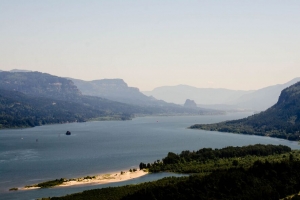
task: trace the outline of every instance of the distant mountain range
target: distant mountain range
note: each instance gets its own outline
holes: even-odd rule
[[[73,81],[74,83],[84,95],[89,95],[101,97],[107,99],[141,107],[149,109],[154,113],[160,114],[164,113],[165,114],[218,114],[225,113],[218,110],[198,107],[185,107],[172,103],[168,103],[164,101],[155,99],[155,98],[147,96],[140,92],[138,88],[130,87],[121,79],[105,79],[89,81],[85,81],[71,78],[66,78]]]
[[[85,88],[90,90],[84,93],[90,95],[84,95],[71,80],[44,73],[23,71],[19,72],[10,72],[4,71],[0,72],[0,96],[1,100],[0,115],[0,128],[32,126],[50,123],[59,123],[79,121],[85,121],[94,118],[103,120],[112,119],[130,119],[137,115],[175,115],[220,114],[220,111],[197,108],[186,108],[182,106],[168,103],[150,98],[140,93],[138,89],[128,87],[126,83],[122,80],[103,80],[88,82],[79,80],[75,80],[85,92]],[[114,100],[106,99],[109,98]]]
[[[156,99],[160,99],[165,101],[179,104],[183,104],[186,99],[191,99],[195,101],[197,105],[204,108],[226,110],[247,110],[262,111],[275,104],[279,96],[281,91],[285,88],[299,81],[300,81],[300,78],[296,78],[284,84],[280,84],[263,88],[258,90],[249,91],[237,90],[220,89],[210,88],[198,88],[190,86],[185,85],[171,86],[165,86],[157,88],[151,91],[142,92],[146,95],[155,97]]]
[[[184,104],[186,99],[190,99],[194,100],[198,104],[226,104],[240,97],[245,94],[250,93],[254,91],[231,90],[227,89],[204,88],[197,88],[192,86],[184,85],[179,85],[175,86],[164,86],[156,88],[151,91],[142,91],[145,95],[152,96],[157,99],[163,100],[167,102],[170,102],[178,104]]]
[[[214,124],[197,124],[190,127],[196,129],[201,129],[213,131],[229,132],[245,134],[250,134],[266,136],[281,138],[291,140],[300,140],[300,82],[297,83],[283,90],[281,93],[277,103],[265,111],[260,113],[243,119],[223,122]]]

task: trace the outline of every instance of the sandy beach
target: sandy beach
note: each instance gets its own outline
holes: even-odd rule
[[[53,187],[65,187],[78,185],[91,184],[95,185],[96,184],[102,184],[116,182],[124,181],[140,177],[145,175],[149,173],[147,172],[142,170],[138,170],[134,172],[126,171],[117,172],[106,174],[98,174],[100,175],[82,177],[78,178],[67,179],[61,184]],[[20,190],[25,190],[38,189],[41,187],[37,187],[33,186],[32,187],[28,187],[18,188]]]

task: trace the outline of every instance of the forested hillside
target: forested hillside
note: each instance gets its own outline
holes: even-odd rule
[[[190,127],[190,128],[195,129],[200,129],[213,131],[228,132],[266,136],[281,138],[291,140],[300,140],[300,81],[282,91],[278,101],[275,105],[265,111],[243,119],[223,122],[214,124],[197,124]]]
[[[0,128],[8,128],[27,127],[31,127],[46,124],[58,123],[75,122],[81,122],[85,121],[89,119],[107,115],[104,111],[94,110],[96,109],[91,109],[86,106],[75,103],[45,98],[43,97],[30,97],[22,93],[15,91],[9,91],[0,89]]]

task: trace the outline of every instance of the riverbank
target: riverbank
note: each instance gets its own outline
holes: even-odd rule
[[[148,174],[148,172],[144,170],[135,170],[137,171],[129,170],[131,171],[112,172],[114,173],[106,174],[101,174],[93,176],[80,177],[80,178],[54,180],[60,183],[52,187],[65,187],[72,186],[89,184],[92,185],[103,184],[117,182],[125,181],[143,176],[147,174]],[[22,188],[18,188],[18,190],[30,190],[34,189],[47,188],[47,187],[41,185],[45,185],[49,183],[54,181],[48,181],[50,182],[46,182],[32,185],[23,187]]]

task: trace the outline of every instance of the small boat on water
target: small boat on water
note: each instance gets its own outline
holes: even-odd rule
[[[71,135],[71,133],[72,132],[68,131],[67,130],[66,135]]]

